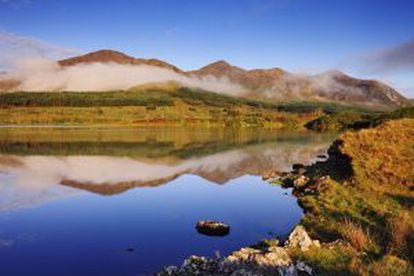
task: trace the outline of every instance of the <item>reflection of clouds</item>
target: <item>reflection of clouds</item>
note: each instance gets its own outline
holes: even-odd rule
[[[268,169],[287,170],[291,164],[296,162],[305,163],[309,162],[326,148],[327,144],[322,144],[307,143],[295,145],[271,144],[248,147],[244,149],[218,153],[203,157],[187,159],[175,164],[156,163],[123,157],[93,156],[0,156],[0,210],[11,209],[47,201],[51,199],[77,193],[78,191],[57,184],[65,180],[72,180],[80,183],[97,184],[114,184],[133,181],[141,183],[165,179],[185,173],[193,173],[218,182],[231,179],[247,173],[261,173]]]
[[[14,245],[14,241],[13,240],[5,239],[0,239],[0,248],[5,247],[12,247]]]

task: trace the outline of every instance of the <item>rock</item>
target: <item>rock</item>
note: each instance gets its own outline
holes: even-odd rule
[[[307,273],[308,275],[312,275],[312,273],[313,269],[304,263],[305,262],[300,261],[296,263],[296,268],[299,272],[300,271]]]
[[[228,234],[230,230],[230,226],[227,225],[222,222],[205,220],[203,220],[197,222],[196,227],[197,231],[202,234],[212,236],[224,236]]]
[[[204,257],[192,256],[185,260],[182,266],[177,268],[173,266],[165,268],[156,275],[230,275],[234,276],[239,275],[281,275],[285,276],[312,275],[312,268],[307,265],[303,262],[294,263],[288,254],[288,250],[284,247],[276,246],[272,246],[262,249],[247,247],[234,252],[226,258],[221,258],[213,259]]]
[[[225,259],[228,261],[234,263],[249,263],[255,265],[266,267],[271,267],[275,268],[283,266],[289,266],[292,262],[285,248],[277,246],[271,246],[266,251],[252,248],[243,248],[239,250],[234,252]]]
[[[330,176],[328,175],[326,176],[318,177],[314,179],[314,182],[317,187],[320,186],[324,186],[322,185],[328,184],[326,183],[330,180]]]
[[[294,172],[298,175],[302,175],[306,173],[306,169],[304,168],[300,168],[298,169]]]
[[[312,246],[320,247],[320,242],[315,240],[315,241],[311,239],[303,226],[299,225],[295,227],[295,228],[291,233],[286,243],[287,248],[288,247],[298,247],[303,251],[307,251]]]
[[[296,170],[301,169],[306,167],[302,164],[296,163],[292,165],[292,169],[296,171]]]
[[[299,189],[303,187],[309,182],[309,178],[303,175],[300,176],[293,181],[293,184],[294,188]]]
[[[280,276],[296,276],[298,275],[296,267],[293,264],[287,267],[283,267],[278,269],[278,271]]]
[[[178,267],[174,266],[169,266],[165,268],[164,267],[162,274],[158,274],[161,275],[175,275],[178,270]]]
[[[265,180],[269,180],[276,179],[283,175],[283,173],[278,171],[272,170],[273,171],[269,171],[263,174],[262,179]]]

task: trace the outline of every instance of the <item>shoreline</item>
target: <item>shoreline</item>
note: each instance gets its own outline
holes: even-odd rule
[[[414,152],[414,119],[404,119],[387,122],[375,128],[352,132],[347,132],[339,136],[329,148],[327,160],[317,162],[308,166],[295,166],[291,172],[274,172],[274,180],[268,179],[269,183],[293,188],[293,192],[304,211],[304,216],[290,235],[287,243],[280,246],[277,240],[260,241],[257,245],[242,248],[223,258],[214,259],[192,256],[184,261],[182,267],[167,267],[156,275],[186,275],[196,273],[202,275],[242,275],[248,273],[255,275],[312,275],[316,274],[373,275],[412,275],[414,271],[414,213],[410,211],[410,196],[414,196],[414,174],[410,173],[413,156],[404,151]],[[383,169],[368,172],[368,178],[364,178],[365,174],[361,170],[375,158],[371,152],[379,154],[383,151],[390,152],[388,161],[390,169],[394,166],[401,174],[392,176],[383,173]],[[386,193],[407,194],[407,199],[398,204]],[[388,221],[384,225],[375,217],[381,215]],[[292,236],[299,236],[298,242],[292,243]],[[377,142],[373,144],[369,137],[375,137]],[[381,188],[377,183],[374,179],[381,179]],[[375,145],[368,150],[365,145]],[[367,208],[372,208],[371,213],[367,213]]]

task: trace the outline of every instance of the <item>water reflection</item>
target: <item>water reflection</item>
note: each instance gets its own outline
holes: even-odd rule
[[[24,129],[0,129],[0,257],[5,265],[0,267],[0,275],[92,275],[134,275],[153,272],[168,264],[180,264],[183,259],[192,254],[213,256],[216,250],[225,255],[238,248],[268,237],[270,232],[278,236],[285,235],[300,219],[302,212],[290,191],[262,182],[260,175],[271,169],[288,170],[292,163],[308,163],[313,161],[318,154],[324,153],[333,136],[310,135],[305,133],[287,133],[246,130],[237,131],[164,129],[155,130]],[[202,219],[222,220],[231,225],[232,230],[227,237],[216,238],[199,235],[194,228],[196,221]],[[61,267],[69,267],[68,271],[62,271]]]
[[[215,183],[221,184],[246,174],[260,175],[272,169],[288,170],[293,163],[308,163],[313,161],[317,155],[324,152],[333,136],[245,130],[240,131],[194,130],[171,129],[145,130],[113,130],[103,129],[99,130],[77,129],[5,129],[0,132],[0,206],[0,210],[33,204],[57,197],[73,194],[77,190],[65,189],[57,184],[82,189],[101,194],[117,194],[134,187],[158,186],[165,184],[183,174],[195,174]],[[155,146],[163,144],[162,150]],[[128,153],[122,156],[128,148]]]

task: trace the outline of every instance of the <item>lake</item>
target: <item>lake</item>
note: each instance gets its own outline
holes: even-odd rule
[[[291,191],[263,181],[261,175],[270,170],[289,170],[293,163],[310,163],[317,160],[316,156],[324,153],[335,136],[250,129],[235,130],[209,129],[205,130],[183,129],[99,129],[77,128],[0,128],[0,275],[148,275],[168,265],[180,265],[189,255],[222,256],[266,238],[285,237],[301,219],[302,211]],[[222,237],[200,235],[195,228],[196,221],[207,219],[223,221],[231,226],[230,234]]]

